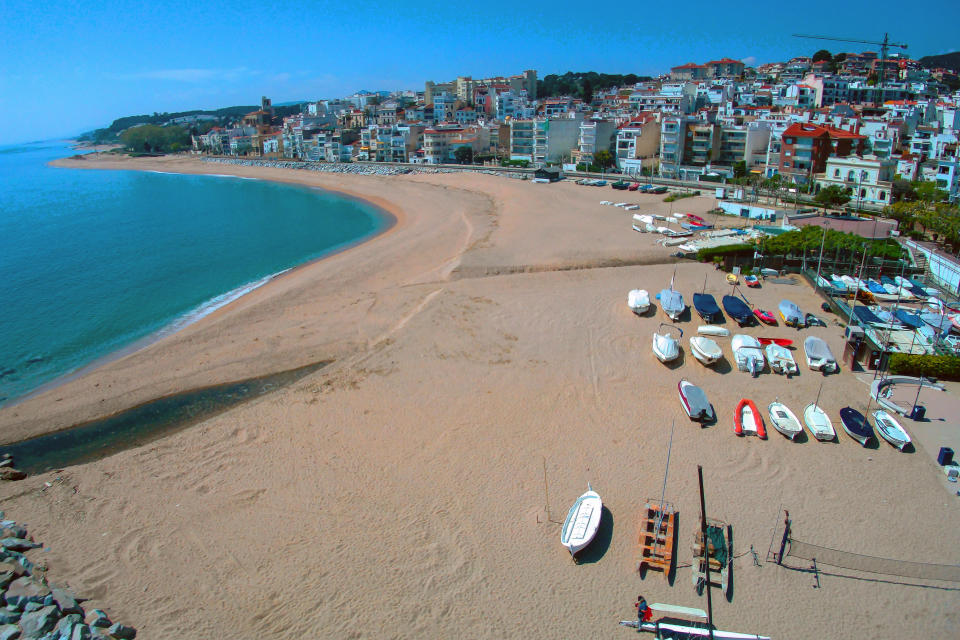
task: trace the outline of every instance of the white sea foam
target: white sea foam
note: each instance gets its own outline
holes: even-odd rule
[[[159,331],[158,337],[169,335],[178,331],[189,325],[194,323],[219,309],[266,284],[275,278],[291,270],[289,268],[279,272],[240,286],[232,290],[214,297],[182,315]]]

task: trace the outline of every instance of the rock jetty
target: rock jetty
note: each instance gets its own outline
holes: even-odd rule
[[[49,584],[45,576],[46,567],[41,563],[33,563],[25,553],[42,546],[34,541],[25,527],[11,520],[4,519],[4,514],[0,510],[0,587],[3,593],[3,601],[0,605],[0,640],[130,640],[136,637],[136,630],[132,627],[112,622],[104,611],[97,609],[85,612],[80,603],[81,599],[74,595],[68,587]]]

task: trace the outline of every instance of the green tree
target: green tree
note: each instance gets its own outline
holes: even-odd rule
[[[454,152],[454,156],[458,163],[463,164],[468,164],[472,162],[473,158],[473,151],[472,147],[466,146],[458,146]]]
[[[120,135],[120,140],[129,151],[138,152],[175,152],[190,146],[190,135],[188,130],[178,126],[163,127],[149,124],[129,128]]]
[[[915,183],[914,190],[918,198],[925,202],[932,203],[936,203],[945,201],[949,195],[947,191],[938,188],[935,182],[929,181]]]
[[[595,164],[603,169],[613,166],[614,162],[613,154],[608,149],[601,149],[594,154],[594,164]]]
[[[743,178],[747,176],[747,166],[745,161],[739,161],[733,164],[733,175],[735,179]]]
[[[822,49],[813,54],[812,61],[814,63],[822,61],[832,62],[833,58],[832,54],[828,50]]]
[[[819,203],[830,207],[840,206],[850,201],[850,194],[843,188],[837,185],[831,185],[824,188],[815,196],[814,200]]]
[[[588,105],[592,104],[593,96],[593,85],[590,79],[584,79],[582,84],[580,96],[584,103]]]

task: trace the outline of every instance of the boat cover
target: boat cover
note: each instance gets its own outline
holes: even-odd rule
[[[880,294],[884,295],[889,293],[881,284],[870,279],[867,283],[867,287],[871,293]]]
[[[722,299],[723,308],[729,316],[739,323],[743,323],[753,316],[752,311],[744,301],[737,297],[729,295],[725,295]]]
[[[664,311],[668,313],[679,313],[683,311],[685,304],[684,306],[682,295],[677,291],[670,289],[663,289],[659,295],[659,300]]]
[[[858,306],[853,308],[853,313],[862,323],[869,324],[884,324],[883,320],[868,308],[864,306]]]
[[[840,410],[841,421],[845,429],[854,436],[861,440],[873,437],[873,430],[863,414],[855,409],[849,407],[845,407]]]
[[[835,362],[835,359],[826,342],[820,338],[813,336],[805,338],[804,345],[804,349],[808,359],[817,360],[821,360],[829,362]]]
[[[920,319],[935,330],[941,332],[948,332],[953,325],[951,319],[938,313],[924,313],[920,315]]]
[[[712,322],[715,317],[720,314],[720,309],[716,302],[714,297],[710,294],[700,293],[695,293],[693,296],[693,303],[699,315],[707,322]]]
[[[915,313],[903,309],[899,309],[894,312],[894,316],[905,325],[915,328],[921,328],[924,324],[920,317]]]
[[[899,287],[899,286],[891,277],[884,275],[880,275],[880,283],[884,285],[889,285]]]
[[[631,308],[635,308],[645,306],[649,306],[650,302],[648,293],[644,290],[635,289],[630,291],[628,295],[628,304]]]
[[[692,383],[681,383],[680,390],[686,400],[690,411],[691,417],[708,419],[712,417],[712,413],[711,406],[703,390]]]
[[[804,314],[796,304],[788,300],[784,299],[780,303],[778,307],[780,312],[783,317],[785,322],[789,324],[796,324],[800,325],[804,324],[805,318]]]
[[[912,291],[923,297],[926,297],[930,295],[926,290],[923,284],[912,278],[908,278],[909,282],[913,285]]]

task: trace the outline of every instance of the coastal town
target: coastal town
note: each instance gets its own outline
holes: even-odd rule
[[[824,50],[811,57],[751,67],[730,58],[673,66],[668,75],[626,86],[592,88],[587,82],[576,95],[540,96],[534,69],[515,76],[475,79],[467,75],[448,82],[426,81],[423,91],[359,92],[344,98],[303,103],[300,113],[276,118],[270,99],[263,98],[261,108],[226,126],[213,126],[191,137],[193,150],[198,153],[333,163],[354,162],[428,164],[494,163],[529,167],[556,166],[568,170],[612,171],[623,175],[706,182],[778,178],[813,195],[828,187],[846,188],[858,207],[880,208],[895,200],[893,179],[933,182],[955,202],[960,195],[958,136],[960,129],[960,91],[950,92],[947,82],[956,81],[956,72],[942,68],[926,69],[904,55],[892,52],[884,59],[872,51],[832,55]],[[197,115],[170,124],[200,126],[216,117]]]
[[[620,638],[643,632],[654,638],[940,637],[957,627],[960,422],[960,70],[920,63],[885,37],[879,51],[827,52],[759,65],[730,58],[680,63],[658,77],[578,73],[425,80],[422,90],[362,91],[340,97],[191,112],[125,117],[39,166],[38,175],[71,181],[68,197],[33,218],[49,222],[81,199],[91,227],[110,232],[115,244],[92,240],[88,266],[115,263],[118,283],[144,263],[142,279],[107,286],[112,315],[124,315],[119,288],[140,294],[137,305],[188,289],[195,272],[237,266],[237,281],[196,298],[188,313],[0,406],[0,560],[1,640],[332,637]],[[45,358],[38,347],[0,373],[11,380]],[[307,240],[302,255],[265,260],[294,237]],[[62,216],[68,241],[89,231],[72,214]],[[349,222],[357,228],[326,240],[323,232]],[[71,263],[64,288],[87,275]]]

